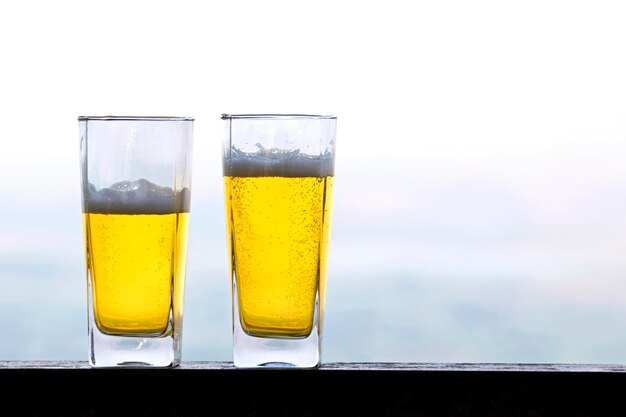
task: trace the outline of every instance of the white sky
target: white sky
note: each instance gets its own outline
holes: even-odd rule
[[[342,155],[401,155],[407,152],[391,153],[392,146],[462,161],[471,156],[523,156],[565,148],[587,147],[593,139],[606,146],[623,140],[626,127],[625,26],[626,6],[621,2],[593,1],[532,1],[346,2],[240,1],[218,2],[188,1],[113,1],[106,2],[62,1],[6,2],[0,9],[0,33],[2,40],[2,87],[3,141],[47,165],[52,157],[75,161],[76,132],[68,139],[69,126],[79,114],[169,114],[196,116],[199,146],[221,136],[221,112],[317,112],[338,114]],[[2,158],[20,167],[26,158],[7,157],[8,151]]]
[[[201,181],[218,176],[219,146],[223,133],[221,113],[256,112],[326,113],[338,115],[338,171],[374,166],[382,170],[403,164],[426,169],[442,167],[485,171],[483,175],[508,176],[511,181],[543,181],[545,173],[536,168],[594,166],[585,176],[611,177],[622,173],[626,127],[626,25],[626,4],[618,1],[457,1],[415,2],[405,1],[365,2],[319,1],[312,3],[285,1],[113,1],[106,2],[62,1],[5,2],[0,8],[0,45],[3,64],[0,68],[0,111],[3,116],[0,186],[15,194],[27,184],[34,184],[42,192],[58,192],[77,188],[77,115],[115,114],[196,116],[195,154],[197,193],[203,192]]]
[[[80,256],[78,115],[163,115],[195,117],[192,211],[197,225],[209,223],[214,240],[223,237],[220,146],[224,133],[221,113],[318,113],[338,116],[336,178],[335,257],[341,249],[342,234],[384,229],[380,222],[395,220],[394,230],[405,240],[437,232],[425,230],[430,222],[438,231],[458,230],[485,235],[517,224],[533,226],[534,233],[552,227],[540,242],[561,245],[573,225],[588,234],[569,243],[580,247],[567,256],[593,251],[597,263],[607,262],[600,252],[621,265],[619,252],[625,248],[626,221],[622,220],[626,196],[626,1],[353,1],[323,0],[312,2],[286,1],[58,1],[4,1],[0,6],[0,187],[3,197],[0,220],[0,253],[4,260],[32,249]],[[397,262],[392,251],[376,259],[347,251],[340,256],[351,262]],[[63,224],[76,226],[67,236],[52,235]],[[527,235],[520,245],[540,249]],[[336,270],[347,270],[353,265],[336,260]],[[398,253],[403,254],[424,243],[412,242]],[[410,262],[432,261],[407,254]],[[450,265],[444,258],[430,267]]]

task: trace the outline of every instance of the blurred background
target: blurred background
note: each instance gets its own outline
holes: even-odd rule
[[[298,113],[331,114],[338,116],[335,188],[322,361],[626,363],[626,16],[626,4],[619,1],[360,1],[130,1],[58,1],[4,2],[0,7],[0,195],[0,360],[87,360],[86,286],[79,181],[78,115],[162,115],[195,117],[192,195],[182,360],[232,361],[230,298],[220,154],[224,131],[221,113]]]

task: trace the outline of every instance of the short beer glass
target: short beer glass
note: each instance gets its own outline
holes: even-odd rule
[[[225,114],[226,134],[223,144],[223,171],[232,298],[234,365],[239,368],[278,367],[317,368],[321,365],[321,348],[331,217],[335,155],[336,116],[319,115],[277,114]]]
[[[79,116],[82,201],[87,283],[89,362],[92,367],[175,367],[181,362],[183,310],[191,188],[191,163],[194,119],[187,117]]]

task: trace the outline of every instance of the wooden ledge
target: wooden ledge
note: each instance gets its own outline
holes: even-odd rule
[[[619,373],[626,372],[626,364],[572,364],[516,363],[419,363],[375,362],[335,362],[331,363],[324,363],[318,370],[297,370],[285,368],[274,370],[280,372],[286,371],[293,372],[334,371],[348,372],[359,371],[441,371],[452,372],[461,371],[484,372],[565,372],[584,373],[593,372],[606,373],[615,372]],[[9,369],[92,369],[86,361],[39,361],[0,361],[0,372]],[[150,371],[162,371],[166,372],[188,370],[201,370],[208,371],[231,370],[239,372],[246,371],[236,369],[232,362],[220,361],[193,361],[191,362],[184,362],[178,367],[169,369],[141,368],[133,368],[136,369]],[[271,371],[270,369],[260,369],[261,373]],[[123,372],[123,368],[114,368],[118,371]]]
[[[626,389],[626,366],[594,364],[497,364],[421,363],[328,363],[315,370],[273,369],[249,370],[235,369],[231,362],[186,362],[173,369],[127,368],[91,369],[85,361],[0,361],[0,379],[3,383],[0,416],[270,416],[274,417],[315,416],[378,416],[478,416],[483,417],[548,416],[587,417],[624,416],[623,400]]]

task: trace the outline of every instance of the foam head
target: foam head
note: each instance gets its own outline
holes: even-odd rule
[[[107,188],[97,190],[93,184],[89,183],[83,191],[83,211],[90,213],[117,214],[163,214],[189,212],[190,200],[190,193],[188,188],[184,188],[175,192],[169,187],[162,187],[144,179],[140,179],[133,181],[120,181]]]
[[[223,175],[228,176],[251,177],[266,176],[299,177],[326,177],[334,175],[334,155],[329,153],[321,155],[309,155],[302,153],[298,150],[287,151],[278,149],[267,149],[258,144],[259,150],[251,153],[244,152],[234,147],[230,147],[230,152],[223,158]]]

